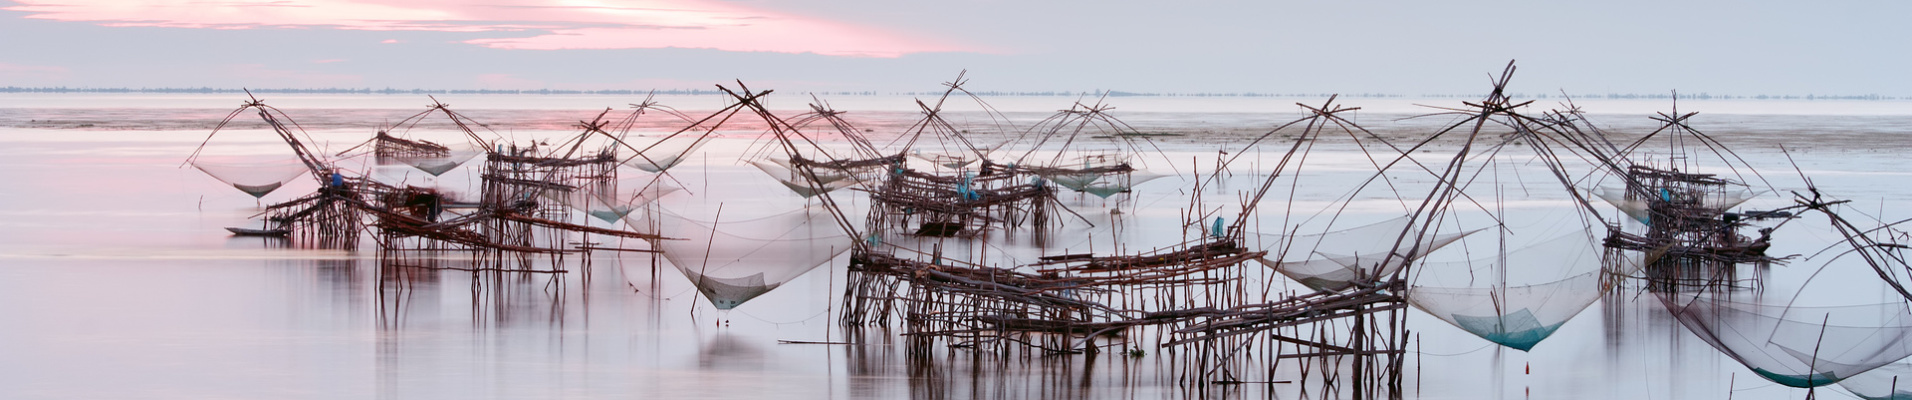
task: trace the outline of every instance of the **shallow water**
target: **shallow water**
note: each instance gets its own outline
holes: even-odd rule
[[[0,347],[0,398],[1048,398],[1319,397],[1324,392],[1298,384],[1191,387],[1177,383],[1171,350],[1153,349],[1138,359],[1113,354],[998,359],[949,350],[927,360],[906,358],[897,335],[877,328],[847,331],[833,322],[845,273],[840,259],[727,313],[712,309],[673,268],[641,254],[598,254],[570,274],[499,279],[461,271],[380,271],[370,252],[293,249],[271,240],[230,237],[221,227],[243,225],[260,203],[179,163],[236,100],[187,96],[155,109],[130,107],[155,100],[147,97],[43,98],[24,96],[1,101],[0,127],[0,216]],[[1649,297],[1618,296],[1598,302],[1528,353],[1498,347],[1414,310],[1405,389],[1416,398],[1798,398],[1806,392],[1765,382],[1688,333]],[[1109,201],[1071,193],[1063,201],[1102,225],[1064,229],[1049,254],[1169,245],[1182,240],[1183,180],[1165,179],[1139,186],[1129,200]],[[1903,219],[1906,188],[1877,182],[1903,182],[1908,174],[1893,150],[1824,144],[1791,155],[1818,185],[1887,221]],[[751,143],[742,137],[726,140],[678,170],[695,196],[669,204],[723,202],[741,219],[756,205],[801,206],[800,201],[735,160]],[[337,151],[362,139],[378,117],[414,113],[416,99],[317,98],[307,111],[299,98],[279,104]],[[445,99],[481,105],[472,114],[512,121],[512,135],[546,137],[568,134],[566,124],[593,117],[596,98],[528,98]],[[1748,112],[1715,123],[1722,129],[1779,134],[1837,128],[1851,136],[1904,134],[1904,115],[1777,117]],[[1135,112],[1132,123],[1168,129],[1261,131],[1292,115],[1242,112],[1186,113],[1194,106],[1175,104]],[[1346,191],[1334,182],[1360,176],[1366,160],[1350,147],[1326,144],[1311,165],[1311,181],[1292,200],[1300,219]],[[1839,290],[1875,278],[1840,267],[1807,288],[1829,304],[1891,300],[1882,290]],[[1164,141],[1166,153],[1148,169],[1186,172],[1192,158],[1212,163],[1214,141],[1183,137]],[[1782,190],[1803,187],[1776,145],[1739,147]],[[277,153],[284,146],[261,130],[222,132],[222,151],[233,155]],[[1536,232],[1562,229],[1542,217],[1563,206],[1560,193],[1507,199],[1514,215],[1533,217]],[[1818,264],[1799,262],[1770,270],[1768,293],[1796,292]],[[1824,231],[1786,232],[1774,254],[1812,254],[1836,237]],[[907,126],[915,113],[886,104],[857,115],[872,129]],[[1236,178],[1206,196],[1223,204],[1260,177],[1238,170]],[[1370,193],[1352,218],[1377,217],[1399,200]],[[316,185],[302,179],[264,198],[267,203],[308,192]],[[456,172],[429,181],[443,188],[470,184],[473,177]],[[1649,126],[1640,115],[1618,115],[1615,129]],[[1788,195],[1766,195],[1747,207],[1788,205]],[[1053,98],[1009,100],[1027,114]],[[1261,223],[1276,227],[1284,222],[1264,204]],[[1222,102],[1226,108],[1255,109],[1266,103]],[[1298,290],[1297,284],[1269,280],[1273,290]],[[67,126],[32,126],[42,119],[69,121]],[[779,344],[781,340],[853,344]],[[1830,386],[1820,396],[1845,396]]]

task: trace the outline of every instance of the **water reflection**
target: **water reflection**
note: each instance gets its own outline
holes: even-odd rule
[[[701,369],[731,372],[762,372],[767,353],[755,344],[755,338],[737,334],[727,329],[717,328],[707,333],[708,338],[699,343],[699,351],[696,358],[696,366]]]
[[[566,275],[435,270],[379,264],[370,254],[291,248],[281,239],[231,237],[218,229],[255,212],[250,198],[226,211],[208,203],[205,213],[193,213],[198,194],[154,184],[152,201],[73,205],[88,213],[9,213],[18,229],[8,231],[7,258],[0,260],[0,302],[15,305],[0,310],[1,397],[27,396],[116,398],[185,397],[434,398],[675,397],[942,398],[1310,398],[1348,395],[1300,383],[1189,387],[1180,383],[1176,355],[1154,348],[1138,359],[1114,353],[1021,358],[939,348],[927,355],[912,356],[898,331],[838,328],[826,318],[774,325],[741,313],[781,322],[801,320],[838,301],[844,272],[841,262],[805,276],[724,318],[710,310],[674,270],[659,274],[653,259],[637,254],[595,256]],[[1406,367],[1409,397],[1446,398],[1578,398],[1798,398],[1801,393],[1759,379],[1688,332],[1658,304],[1634,290],[1603,298],[1598,317],[1577,317],[1531,353],[1504,351],[1422,314],[1410,318],[1416,344]],[[1096,242],[1142,237],[1130,220],[1177,202],[1139,197],[1125,204],[1078,197],[1079,209],[1111,231],[1094,232]],[[19,208],[45,207],[62,189],[50,185],[67,179],[20,178],[9,204]],[[142,172],[142,165],[83,168],[79,174],[145,182],[200,182],[203,177]],[[1790,266],[1763,272],[1766,282],[1785,282],[1802,274]],[[1299,375],[1296,363],[1270,363],[1285,376]],[[101,249],[99,230],[137,232],[110,234],[111,249]],[[850,344],[776,344],[785,338]],[[1856,156],[1853,164],[1898,165]],[[1315,365],[1308,383],[1318,384],[1324,369]],[[1888,185],[1873,185],[1879,196],[1896,195]],[[1110,217],[1103,208],[1120,206],[1125,214]]]
[[[166,371],[181,360],[259,370],[258,386],[238,393],[266,393],[265,387],[288,387],[335,395],[394,398],[559,397],[569,393],[624,393],[632,396],[778,394],[800,397],[912,398],[1310,398],[1347,395],[1296,383],[1189,387],[1179,384],[1175,355],[1152,349],[1140,359],[1114,353],[1022,358],[938,348],[924,356],[909,355],[907,339],[885,329],[843,329],[824,319],[781,325],[760,321],[745,314],[785,323],[812,315],[842,289],[830,281],[844,272],[839,264],[793,283],[784,296],[734,311],[729,327],[713,326],[722,316],[708,309],[680,277],[652,273],[647,258],[594,258],[591,270],[567,274],[480,273],[384,266],[367,257],[286,249],[311,256],[292,259],[232,259],[128,263],[84,260],[36,262],[33,275],[11,281],[3,297],[17,303],[54,302],[65,305],[61,314],[11,314],[6,355],[33,360],[41,372],[12,370],[19,376],[83,386],[94,377],[111,377],[135,388],[161,388],[174,384],[134,376],[166,377],[174,382],[214,383]],[[1504,352],[1499,363],[1483,341],[1421,315],[1411,322],[1419,336],[1419,353],[1409,354],[1409,394],[1439,397],[1460,393],[1520,398],[1530,388],[1537,399],[1576,393],[1595,398],[1784,398],[1796,392],[1762,389],[1765,385],[1686,331],[1661,306],[1626,291],[1603,299],[1598,318],[1578,318],[1531,353]],[[776,344],[783,339],[840,342],[849,344]],[[267,246],[268,241],[230,240],[231,246]],[[120,321],[103,331],[93,317]],[[1283,375],[1299,372],[1293,363],[1283,363]],[[170,347],[129,346],[158,340]],[[1502,390],[1486,390],[1498,373]]]
[[[495,388],[524,394],[549,389],[541,385],[590,380],[568,390],[628,390],[632,393],[720,395],[718,388],[774,393],[809,384],[801,393],[826,397],[947,399],[952,398],[1342,398],[1347,390],[1320,387],[1320,380],[1346,371],[1286,361],[1272,365],[1292,382],[1199,386],[1181,384],[1173,351],[1153,350],[1138,358],[1118,353],[1024,357],[933,347],[925,355],[908,352],[910,339],[887,329],[838,327],[822,320],[783,327],[739,314],[724,315],[708,309],[684,283],[652,280],[647,260],[600,260],[588,274],[506,274],[397,267],[362,259],[302,261],[286,269],[308,271],[303,281],[339,310],[362,307],[352,302],[376,299],[378,327],[374,342],[376,388],[382,398],[479,396]],[[1601,398],[1642,396],[1660,398],[1759,398],[1759,393],[1730,390],[1762,387],[1755,377],[1729,372],[1735,367],[1689,333],[1660,306],[1636,300],[1637,292],[1623,291],[1601,300],[1599,317],[1578,319],[1559,336],[1527,353],[1500,350],[1423,316],[1417,317],[1419,352],[1408,355],[1408,396],[1441,393],[1491,393],[1500,398],[1549,397],[1568,391]],[[461,387],[522,374],[538,375],[493,387]],[[778,344],[779,340],[826,338],[830,344]],[[718,386],[692,390],[688,381]],[[1489,383],[1503,390],[1480,392]],[[657,379],[632,379],[660,373]]]

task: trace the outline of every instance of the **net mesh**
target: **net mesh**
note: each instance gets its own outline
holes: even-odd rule
[[[1524,351],[1530,350],[1598,299],[1604,291],[1601,276],[1601,247],[1585,232],[1576,232],[1497,256],[1477,260],[1423,264],[1407,297],[1410,304],[1465,331],[1500,345]],[[1513,270],[1540,271],[1530,275],[1572,274],[1566,278],[1541,283],[1509,286],[1506,271]],[[1451,273],[1466,270],[1466,280],[1475,282],[1462,282],[1460,274],[1453,274],[1445,283],[1431,277],[1436,273]],[[1540,279],[1526,278],[1515,282],[1532,282]]]
[[[1257,261],[1310,288],[1327,291],[1337,291],[1349,288],[1357,279],[1373,279],[1391,275],[1398,271],[1404,258],[1412,259],[1445,246],[1473,232],[1423,235],[1417,251],[1414,236],[1397,241],[1413,222],[1405,216],[1339,231],[1305,235],[1258,234],[1270,255]],[[1395,254],[1391,261],[1383,262],[1388,254]]]
[[[810,182],[810,177],[799,170],[791,167],[786,160],[774,159],[770,161],[750,161],[754,166],[793,192],[805,198],[813,197],[820,194],[855,185],[860,182],[851,174],[844,171],[821,168],[814,168],[813,170],[818,184],[813,186]]]
[[[1650,223],[1650,215],[1648,211],[1648,203],[1643,200],[1626,200],[1624,190],[1620,189],[1602,187],[1594,191],[1596,196],[1619,209],[1629,217],[1642,223]]]
[[[1082,191],[1101,178],[1101,174],[1093,173],[1077,173],[1075,174],[1051,174],[1043,177],[1059,185],[1077,191]]]
[[[673,138],[661,139],[652,145],[636,146],[640,149],[647,149],[641,155],[633,156],[623,162],[627,165],[648,172],[656,173],[661,172],[680,164],[709,141],[701,137],[689,136],[681,136]]]
[[[681,187],[664,182],[647,178],[641,180],[627,179],[599,187],[590,187],[569,192],[566,204],[575,209],[581,211],[594,218],[610,223],[616,223],[626,218],[635,211],[663,197],[682,190]]]
[[[1850,377],[1840,381],[1839,385],[1861,398],[1869,400],[1912,400],[1912,363],[1898,362],[1879,367]]]
[[[960,155],[941,154],[931,153],[923,153],[919,150],[911,154],[912,157],[927,161],[939,166],[951,169],[962,169],[968,165],[977,161],[977,158]]]
[[[484,153],[483,151],[472,149],[461,149],[450,151],[446,156],[417,156],[395,157],[396,161],[410,166],[433,176],[440,176],[458,167]]]
[[[1587,273],[1559,281],[1541,284],[1498,288],[1457,288],[1414,286],[1409,291],[1409,304],[1470,333],[1497,344],[1524,351],[1531,349],[1600,297],[1600,281],[1597,273]]]
[[[256,198],[261,198],[309,171],[306,165],[296,159],[261,160],[241,161],[217,161],[200,159],[192,161],[191,165],[214,178]]]
[[[1680,194],[1667,190],[1656,191],[1657,195],[1670,200],[1675,196],[1694,197],[1699,204],[1716,211],[1724,211],[1745,202],[1757,195],[1754,191],[1744,188],[1733,188],[1720,191]],[[1625,189],[1602,187],[1593,191],[1596,196],[1619,209],[1628,216],[1644,224],[1650,224],[1649,202],[1641,199],[1627,199]]]
[[[1691,332],[1723,353],[1743,364],[1761,377],[1782,385],[1803,388],[1822,386],[1839,382],[1912,355],[1912,315],[1902,303],[1831,307],[1806,307],[1736,302],[1714,293],[1655,293],[1670,312]]]
[[[1092,181],[1080,187],[1071,187],[1075,190],[1095,195],[1102,198],[1107,198],[1113,195],[1130,191],[1133,187],[1166,176],[1164,175],[1135,172],[1125,175],[1103,175]]]
[[[695,220],[667,212],[661,213],[658,226],[662,235],[683,240],[661,240],[658,246],[665,257],[696,286],[718,309],[731,309],[767,292],[829,261],[850,247],[850,238],[822,209],[808,208],[757,219],[713,222]]]

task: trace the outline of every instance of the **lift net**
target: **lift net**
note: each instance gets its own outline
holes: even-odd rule
[[[1861,398],[1869,400],[1912,400],[1912,363],[1901,362],[1885,365],[1866,372],[1855,375],[1840,381],[1839,385]]]
[[[1103,198],[1130,191],[1133,187],[1165,176],[1167,175],[1153,174],[1138,171],[1123,174],[1084,173],[1066,174],[1054,174],[1043,177],[1059,185],[1075,191],[1087,193]]]
[[[1735,302],[1712,293],[1656,293],[1670,312],[1692,333],[1762,377],[1782,385],[1801,388],[1816,387],[1839,382],[1912,355],[1912,314],[1903,302],[1837,307],[1808,307]]]
[[[667,212],[661,213],[659,223],[660,235],[681,240],[660,240],[659,247],[665,257],[681,272],[719,309],[731,309],[769,291],[829,261],[850,248],[850,238],[823,209],[806,208],[797,211],[755,219],[715,222],[694,220]]]
[[[858,184],[859,180],[851,173],[846,171],[826,168],[812,168],[816,183],[813,186],[811,177],[797,168],[793,168],[786,159],[772,159],[768,161],[750,161],[753,165],[785,187],[802,197],[807,198]]]
[[[679,136],[660,139],[652,144],[636,146],[644,151],[638,155],[631,156],[622,163],[644,171],[655,173],[664,171],[682,163],[693,153],[709,142],[704,137],[691,135],[679,135]]]
[[[414,156],[394,157],[396,161],[410,166],[433,176],[440,176],[468,162],[484,152],[476,149],[455,149],[442,156]]]
[[[1666,202],[1687,202],[1713,210],[1722,212],[1738,205],[1756,196],[1757,192],[1744,188],[1732,188],[1724,190],[1701,193],[1683,192],[1678,193],[1664,189],[1651,191],[1651,195],[1659,196]],[[1649,201],[1641,199],[1627,199],[1625,189],[1602,187],[1593,190],[1595,195],[1620,210],[1629,217],[1644,224],[1651,224]]]
[[[225,162],[201,159],[192,161],[191,165],[214,178],[256,198],[261,198],[309,171],[305,164],[295,159],[288,159],[268,161],[253,161]]]
[[[930,162],[938,166],[955,170],[960,170],[977,161],[977,158],[959,154],[922,153],[920,149],[911,154],[911,157]]]
[[[1402,233],[1410,228],[1412,222],[1408,216],[1339,231],[1305,235],[1285,235],[1259,234],[1269,255],[1256,260],[1308,287],[1325,291],[1339,291],[1349,288],[1356,280],[1371,280],[1392,275],[1399,270],[1403,260],[1417,259],[1422,255],[1440,248],[1473,232],[1422,235],[1418,247],[1414,236],[1402,237]],[[1397,255],[1390,259],[1389,254]]]
[[[1568,321],[1599,299],[1605,288],[1602,281],[1602,249],[1587,232],[1581,231],[1492,257],[1468,261],[1423,264],[1414,276],[1416,284],[1409,289],[1407,298],[1410,304],[1438,318],[1477,336],[1506,347],[1527,351],[1552,334]],[[1543,283],[1509,286],[1506,273],[1510,268],[1528,274],[1568,277]],[[1435,273],[1444,273],[1437,285],[1425,285]],[[1621,268],[1623,272],[1631,273],[1630,268]],[[1467,271],[1465,276],[1459,276],[1458,271]]]
[[[1647,201],[1635,199],[1631,200],[1625,198],[1625,193],[1623,189],[1619,189],[1602,187],[1594,190],[1595,195],[1618,209],[1629,217],[1641,223],[1650,223],[1650,219]]]
[[[597,186],[589,186],[568,192],[565,204],[590,216],[608,223],[616,223],[623,220],[633,212],[665,196],[683,190],[679,186],[647,176],[633,179],[623,179]]]

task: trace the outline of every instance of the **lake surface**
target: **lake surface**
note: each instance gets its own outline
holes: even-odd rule
[[[876,328],[848,329],[835,323],[846,272],[842,257],[732,311],[716,311],[676,270],[645,254],[599,252],[567,274],[487,279],[471,272],[411,270],[401,277],[381,272],[372,252],[291,248],[280,241],[230,236],[222,227],[244,225],[262,204],[181,163],[241,98],[209,95],[23,95],[0,97],[0,249],[0,391],[0,398],[1178,398],[1310,398],[1324,395],[1299,383],[1195,387],[1178,382],[1171,356],[1151,347],[1141,358],[1109,354],[990,359],[951,349],[925,359],[907,357],[896,332]],[[1405,389],[1413,398],[1602,398],[1771,399],[1804,397],[1805,392],[1764,381],[1685,330],[1659,303],[1633,290],[1598,302],[1528,353],[1497,346],[1414,310]],[[1909,177],[1903,146],[1912,132],[1912,102],[1682,101],[1680,109],[1703,112],[1695,124],[1729,144],[1762,174],[1742,175],[1780,189],[1746,204],[1755,210],[1789,205],[1804,173],[1829,194],[1856,201],[1848,208],[1883,221],[1902,221]],[[1209,173],[1217,150],[1239,151],[1249,138],[1297,116],[1295,104],[1323,99],[1114,98],[1115,114],[1146,132],[1166,132],[1144,169],[1165,174]],[[1103,225],[1063,229],[1052,253],[1148,248],[1181,242],[1191,179],[1169,178],[1142,184],[1122,201],[1068,193],[1063,203]],[[736,159],[753,151],[753,131],[739,127],[675,172],[694,196],[665,202],[666,207],[703,207],[722,202],[740,219],[756,204],[800,205],[805,202]],[[441,99],[508,136],[524,140],[572,135],[572,125],[636,100],[609,96],[473,96]],[[334,153],[364,140],[379,126],[423,110],[424,96],[268,96]],[[1842,258],[1813,278],[1831,256],[1818,256],[1767,270],[1765,293],[1841,305],[1899,301],[1863,269]],[[1300,192],[1275,200],[1302,210],[1294,219],[1276,219],[1264,202],[1262,225],[1296,223],[1346,190],[1338,183],[1363,177],[1366,160],[1354,146],[1324,140]],[[1459,105],[1456,99],[1342,99],[1343,104],[1366,107],[1357,119],[1386,137],[1423,135],[1451,119],[1411,119],[1416,103]],[[902,130],[919,116],[904,96],[853,96],[828,100],[872,133]],[[1601,123],[1620,133],[1651,130],[1662,103],[1643,101],[1579,101]],[[1535,232],[1570,228],[1547,217],[1568,206],[1558,185],[1505,199]],[[245,116],[218,141],[228,155],[283,154],[283,144]],[[1823,228],[1782,231],[1770,253],[1813,255],[1839,238]],[[1068,106],[1069,98],[988,98],[1011,116],[1028,120]],[[1267,172],[1238,167],[1232,179],[1205,195],[1208,202],[1225,205]],[[302,179],[264,198],[267,204],[311,192],[317,184]],[[670,98],[689,114],[722,106],[718,98]],[[1510,173],[1545,174],[1545,168],[1509,155]],[[1376,206],[1349,215],[1380,218],[1393,198],[1363,198]],[[476,178],[453,173],[428,182],[454,189]],[[1287,142],[1255,152],[1259,165],[1271,165]],[[1270,276],[1264,284],[1281,292],[1302,288]],[[771,100],[773,107],[796,109],[795,95]],[[1851,396],[1830,385],[1816,392],[1831,399]],[[846,342],[851,344],[786,344],[779,341]],[[848,208],[868,207],[851,195]]]

